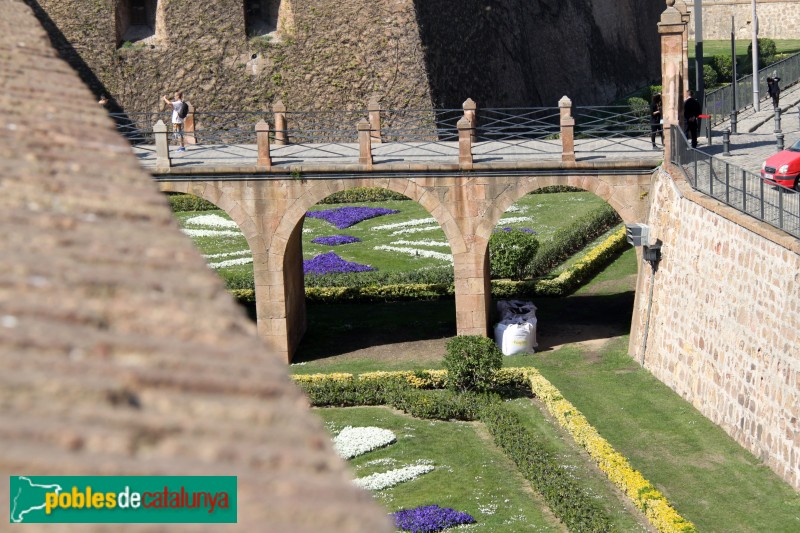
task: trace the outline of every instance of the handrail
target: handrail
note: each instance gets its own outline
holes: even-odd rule
[[[761,101],[769,99],[767,92],[766,76],[776,71],[781,79],[781,86],[785,88],[800,81],[800,52],[761,69],[758,72],[759,93]],[[734,93],[734,86],[730,84],[707,92],[704,97],[703,110],[712,117],[710,120],[712,125],[716,125],[728,119],[733,111]],[[737,112],[745,109],[753,105],[753,76],[750,74],[737,79],[735,100],[737,105]]]
[[[794,236],[800,238],[800,191],[789,189],[726,161],[691,147],[684,133],[679,127],[671,125],[671,163],[681,169],[692,188],[716,199],[743,213],[765,222]]]

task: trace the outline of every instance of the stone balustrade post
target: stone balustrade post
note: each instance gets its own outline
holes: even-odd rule
[[[572,162],[576,161],[574,143],[574,134],[575,120],[571,113],[572,107],[572,102],[567,96],[563,96],[558,102],[560,114],[560,134],[562,146],[562,162]]]
[[[288,137],[287,132],[286,107],[280,99],[273,104],[272,108],[274,116],[275,126],[275,145],[282,146],[287,144]]]
[[[187,103],[189,110],[187,116],[184,118],[183,123],[184,135],[185,143],[191,145],[197,144],[197,139],[195,133],[195,108],[191,103]]]
[[[156,167],[160,169],[171,168],[171,161],[169,151],[169,143],[167,127],[163,120],[159,120],[153,127],[153,130],[156,147]]]
[[[359,148],[359,164],[364,165],[369,169],[372,169],[373,163],[371,144],[371,134],[369,121],[363,117],[357,124]]]
[[[683,35],[686,28],[682,15],[674,6],[676,0],[666,0],[667,7],[661,15],[658,26],[661,42],[662,103],[662,110],[664,137],[664,160],[668,165],[671,160],[672,144],[672,138],[671,126],[680,124],[679,118],[682,114],[684,85]]]
[[[269,136],[270,128],[268,123],[262,119],[255,126],[258,153],[257,166],[268,170],[272,166],[270,150],[270,143]]]
[[[473,166],[472,141],[474,134],[474,130],[473,125],[465,115],[457,123],[459,143],[459,165],[461,169],[471,169]]]
[[[471,142],[477,142],[477,116],[476,112],[477,108],[477,104],[469,97],[462,105],[464,112],[464,117],[470,122],[472,130],[471,135]]]
[[[368,103],[369,122],[371,130],[371,142],[379,144],[382,143],[380,111],[380,105],[376,97],[372,97]]]

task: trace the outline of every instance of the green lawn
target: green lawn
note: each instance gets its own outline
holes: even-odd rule
[[[767,467],[679,396],[641,367],[627,355],[627,336],[598,352],[588,352],[573,348],[540,354],[528,362],[540,370],[588,419],[613,446],[630,460],[631,464],[662,491],[684,517],[696,523],[700,531],[709,532],[771,533],[800,531],[800,496]]]
[[[729,56],[731,52],[730,44],[730,40],[703,40],[703,55],[704,59],[709,59],[716,55],[724,55]],[[790,55],[800,52],[800,40],[796,39],[774,39],[778,53]],[[751,42],[750,40],[735,40],[736,54],[740,61],[740,63],[746,61],[747,55],[747,49]],[[690,59],[694,59],[695,55],[695,41],[689,41],[689,55]]]
[[[320,254],[333,251],[346,260],[368,265],[384,272],[399,272],[452,265],[447,260],[434,254],[450,255],[450,249],[442,230],[419,203],[411,201],[385,201],[387,202],[330,205],[316,205],[310,211],[333,209],[350,205],[390,208],[401,212],[363,221],[349,228],[340,230],[326,221],[307,217],[303,226],[303,257],[308,260]],[[503,227],[528,228],[535,230],[540,242],[550,239],[556,230],[602,205],[602,199],[589,192],[574,192],[530,195],[526,195],[507,211],[499,225]],[[199,212],[178,212],[176,216],[181,226],[189,230],[199,230],[213,233],[209,235],[192,237],[196,245],[212,264],[251,258],[246,241],[237,228],[189,223],[198,216],[214,215],[230,220],[222,210]],[[313,238],[332,235],[347,235],[359,238],[362,242],[336,246],[329,246],[311,243]],[[215,267],[223,277],[251,275],[252,263]],[[434,257],[426,257],[426,252],[433,252]],[[391,249],[375,249],[388,245]]]
[[[386,489],[372,492],[376,499],[386,507],[389,512],[433,504],[469,513],[479,522],[469,530],[503,533],[510,531],[561,531],[559,524],[539,498],[533,497],[532,489],[517,471],[515,465],[491,443],[491,438],[482,426],[474,423],[421,420],[380,407],[334,408],[315,409],[315,413],[322,418],[334,436],[345,426],[376,426],[393,431],[397,437],[397,442],[384,448],[373,451],[349,461],[355,477],[363,477],[370,474],[403,467],[421,460],[433,462],[434,470],[414,480]]]

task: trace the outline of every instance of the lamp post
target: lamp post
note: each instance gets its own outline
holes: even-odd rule
[[[760,109],[759,94],[758,65],[758,42],[757,38],[758,34],[758,22],[756,6],[756,0],[752,0],[752,67],[753,103],[754,109],[757,113]]]
[[[696,77],[696,97],[698,101],[703,102],[704,94],[703,64],[703,50],[702,27],[702,0],[695,0],[694,8],[695,30],[695,55]]]

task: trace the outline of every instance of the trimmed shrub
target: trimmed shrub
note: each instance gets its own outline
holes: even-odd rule
[[[608,204],[604,204],[597,209],[577,219],[568,226],[557,230],[551,240],[542,245],[535,257],[526,268],[528,278],[543,276],[600,235],[620,222],[619,214]]]
[[[499,400],[499,396],[470,393],[457,393],[447,390],[419,390],[418,389],[395,389],[391,404],[396,408],[414,417],[428,419],[473,421],[478,419],[483,408],[490,403]]]
[[[355,273],[339,273],[320,275],[310,275],[305,277],[305,287],[365,287],[375,285],[430,284],[450,284],[454,283],[453,266],[443,267],[416,270],[405,272],[382,272],[378,271]]]
[[[703,79],[706,89],[714,88],[718,85],[717,80],[719,78],[719,74],[712,65],[706,63],[703,66]]]
[[[539,242],[533,234],[517,229],[511,229],[507,231],[503,230],[495,231],[491,236],[489,241],[490,267],[492,277],[499,278],[522,279],[525,275],[525,268],[534,258],[539,248]]]
[[[501,368],[503,355],[492,339],[480,336],[458,336],[447,342],[444,364],[445,368],[448,372],[447,387],[452,390],[461,392],[472,391],[482,392],[490,389],[495,372]]]
[[[626,104],[630,107],[631,111],[635,116],[643,118],[649,118],[650,114],[650,103],[646,99],[639,97],[628,97]]]
[[[212,203],[199,197],[193,195],[178,193],[166,193],[172,212],[197,211],[217,210],[219,207]]]
[[[499,402],[486,405],[481,414],[481,420],[486,426],[495,441],[513,461],[522,474],[546,500],[550,508],[566,526],[569,531],[596,532],[606,532],[612,530],[609,518],[603,509],[596,504],[570,472],[562,467],[552,453],[548,451],[530,430],[526,428],[518,416]]]
[[[411,200],[409,198],[399,193],[389,190],[377,187],[359,187],[334,193],[319,202],[321,204],[330,204],[351,203],[364,202],[399,201]]]
[[[540,188],[528,193],[532,195],[539,194],[563,193],[566,192],[585,192],[584,190],[576,187],[565,185],[553,185]]]
[[[777,47],[774,40],[767,38],[760,38],[756,41],[758,42],[758,68],[761,69],[775,62],[775,57],[777,54]],[[752,73],[752,41],[747,48],[747,58],[745,68],[742,70],[747,73]]]
[[[717,83],[730,83],[732,79],[733,66],[731,58],[729,55],[716,55],[711,58],[710,62],[717,74]]]

